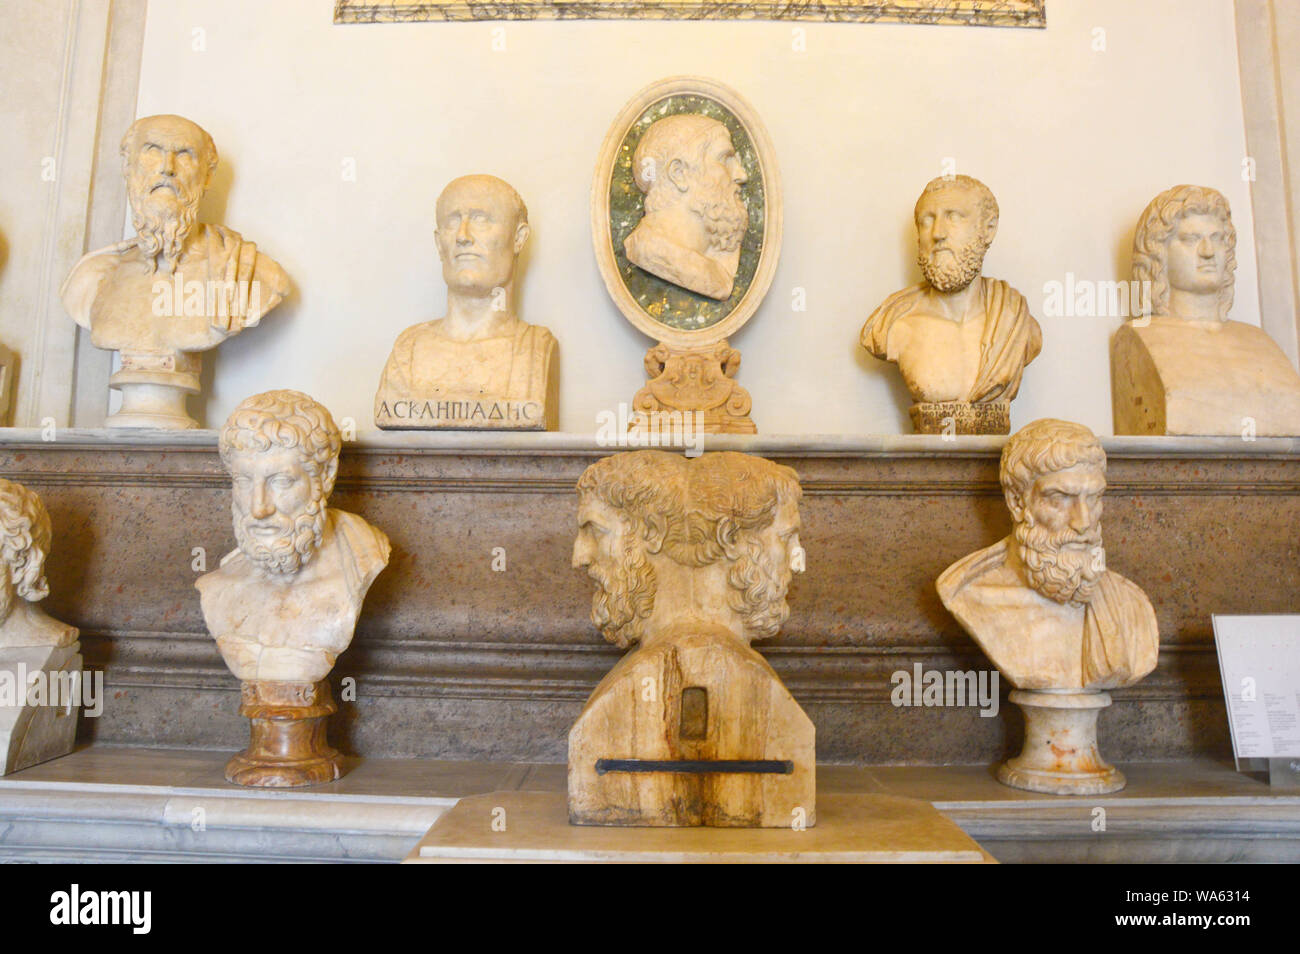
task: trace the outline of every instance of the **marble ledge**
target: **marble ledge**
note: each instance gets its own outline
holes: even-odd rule
[[[1000,436],[794,434],[710,435],[704,435],[700,448],[705,451],[737,451],[761,456],[850,457],[923,457],[938,458],[993,457],[999,454],[1007,438]],[[657,445],[631,442],[617,446],[598,439],[594,433],[550,432],[392,431],[362,430],[354,440],[344,442],[347,453],[377,454],[587,456]],[[0,428],[0,448],[150,449],[209,452],[216,449],[218,432],[210,429],[182,430],[137,430],[94,428],[59,428],[49,441],[43,428]],[[1300,437],[1243,439],[1236,437],[1101,436],[1107,454],[1126,457],[1189,458],[1275,458],[1300,457]]]

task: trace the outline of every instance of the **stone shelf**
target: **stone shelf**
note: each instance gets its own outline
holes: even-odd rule
[[[0,861],[266,861],[397,862],[408,855],[431,826],[461,798],[496,792],[565,792],[565,766],[557,764],[375,759],[352,759],[352,771],[337,782],[292,792],[242,789],[224,781],[221,770],[230,753],[95,746],[0,779]],[[1159,862],[1300,861],[1300,793],[1276,791],[1257,778],[1234,772],[1231,762],[1200,760],[1172,763],[1128,763],[1120,766],[1130,780],[1126,790],[1110,796],[1063,798],[1012,790],[995,782],[990,765],[906,767],[818,766],[818,797],[854,795],[900,796],[929,802],[1000,862]],[[1104,809],[1104,830],[1098,830],[1098,808]]]

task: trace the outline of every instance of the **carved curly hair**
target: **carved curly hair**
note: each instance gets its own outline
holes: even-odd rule
[[[1026,425],[1008,439],[1001,455],[1001,482],[1009,509],[1018,512],[1035,481],[1045,475],[1059,472],[1081,464],[1089,464],[1099,469],[1104,477],[1106,469],[1106,455],[1099,440],[1091,430],[1083,425],[1052,418],[1043,418]]]
[[[1134,235],[1132,278],[1138,282],[1150,282],[1152,314],[1156,316],[1168,315],[1170,292],[1167,270],[1167,245],[1182,219],[1193,214],[1213,215],[1223,223],[1226,239],[1225,281],[1219,292],[1219,318],[1226,318],[1232,306],[1234,293],[1236,231],[1232,223],[1229,203],[1221,193],[1211,188],[1188,185],[1179,185],[1163,192],[1149,203],[1142,215]]]
[[[17,593],[28,601],[36,602],[48,596],[49,588],[44,573],[44,564],[50,548],[52,536],[49,516],[40,498],[33,492],[15,482],[0,478],[0,553],[10,569],[11,579]]]
[[[308,472],[320,483],[323,498],[330,496],[337,473],[337,462],[342,443],[341,434],[328,410],[309,396],[293,390],[273,390],[252,396],[244,400],[229,417],[220,434],[219,451],[224,467],[231,472],[233,454],[247,452],[262,452],[277,447],[294,449],[298,451]]]

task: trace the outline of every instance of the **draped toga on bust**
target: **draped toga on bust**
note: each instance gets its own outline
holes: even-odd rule
[[[1152,605],[1139,587],[1117,573],[1107,570],[1101,574],[1084,611],[1081,638],[1078,648],[1082,686],[1048,686],[1044,688],[1076,688],[1107,689],[1129,685],[1139,680],[1155,667],[1158,654],[1159,630]],[[937,589],[944,604],[980,644],[993,663],[1010,678],[1008,660],[1016,655],[1017,643],[1025,637],[1020,611],[1006,599],[1007,583],[987,579],[1005,566],[1009,547],[1018,545],[1012,536],[954,562],[937,580]],[[1062,651],[1075,652],[1066,640],[1070,634],[1061,633],[1058,641]],[[1045,598],[1024,584],[1025,597]]]
[[[980,342],[980,363],[974,384],[965,400],[971,404],[1012,400],[1017,394],[1025,366],[1037,356],[1042,346],[1041,328],[1030,314],[1024,297],[1003,280],[980,277],[982,302],[986,318]],[[931,287],[926,281],[892,294],[873,312],[862,329],[861,344],[877,358],[896,361],[898,356],[890,347],[890,333],[897,322],[917,311]]]

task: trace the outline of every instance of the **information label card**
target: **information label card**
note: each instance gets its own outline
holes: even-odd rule
[[[1300,757],[1300,615],[1278,615],[1230,616],[1214,615],[1212,621],[1220,664],[1235,755],[1237,759]]]

